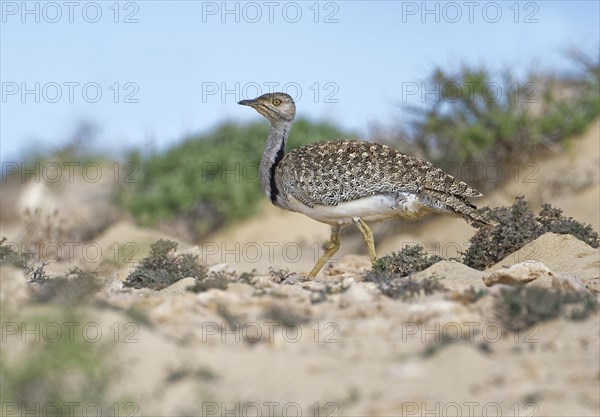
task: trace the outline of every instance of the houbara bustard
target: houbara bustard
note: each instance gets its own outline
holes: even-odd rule
[[[300,213],[331,226],[331,239],[324,247],[325,251],[309,274],[313,278],[340,247],[339,236],[341,228],[352,223],[358,227],[367,246],[371,262],[376,259],[373,235],[367,223],[396,217],[414,220],[432,212],[444,212],[458,215],[469,221],[489,225],[487,221],[466,198],[482,197],[480,192],[429,163],[412,156],[406,155],[386,145],[354,140],[327,140],[304,145],[286,154],[284,150],[296,112],[294,100],[288,94],[277,92],[265,94],[251,100],[242,100],[238,104],[252,107],[271,122],[271,128],[260,164],[259,171],[261,186],[274,205],[280,208]]]

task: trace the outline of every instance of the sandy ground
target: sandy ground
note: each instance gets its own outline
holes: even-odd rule
[[[494,305],[500,286],[486,288],[483,279],[506,267],[527,260],[541,261],[550,271],[527,285],[556,286],[556,277],[570,276],[598,301],[600,270],[600,251],[572,237],[546,234],[483,272],[447,259],[413,276],[413,280],[436,278],[446,291],[403,300],[384,297],[374,283],[364,282],[362,273],[370,267],[359,234],[347,232],[342,236],[342,247],[334,262],[312,281],[296,276],[282,283],[267,273],[270,266],[304,273],[314,265],[320,245],[328,238],[328,227],[297,214],[285,212],[265,205],[262,215],[214,235],[198,246],[179,240],[179,249],[193,253],[215,270],[257,273],[249,282],[232,282],[226,290],[212,289],[198,294],[185,290],[194,281],[189,277],[161,291],[123,289],[122,281],[157,238],[176,240],[175,236],[136,226],[126,219],[115,223],[92,242],[101,249],[99,259],[81,251],[46,267],[50,273],[62,273],[74,266],[99,268],[105,286],[88,301],[70,311],[63,305],[32,302],[35,284],[28,284],[22,272],[3,266],[0,292],[3,332],[2,344],[3,366],[20,366],[34,360],[31,352],[69,347],[67,357],[79,354],[72,342],[61,335],[58,345],[44,331],[51,322],[64,327],[66,310],[81,328],[92,326],[101,329],[99,338],[84,340],[84,350],[100,348],[108,355],[97,358],[97,365],[108,373],[101,398],[93,398],[104,407],[102,415],[115,415],[109,404],[120,403],[120,415],[155,416],[203,415],[210,416],[423,416],[427,415],[600,416],[600,317],[596,314],[584,320],[553,319],[516,332],[503,328]],[[521,178],[481,201],[481,205],[506,205],[523,193],[535,205],[547,200],[562,208],[566,214],[600,229],[599,121],[566,151],[534,162],[536,183]],[[428,251],[450,259],[465,247],[474,230],[460,219],[439,216],[378,242],[379,255],[398,250],[407,243],[423,243]],[[82,401],[77,395],[81,374],[64,374],[71,382],[62,394],[62,402]],[[22,395],[35,399],[54,382],[40,374],[40,386],[34,389],[21,380]],[[464,292],[472,288],[489,292],[475,301],[466,301]],[[33,322],[35,339],[10,325]],[[2,225],[2,233],[12,238],[24,232],[8,223]],[[3,398],[3,415],[9,415],[11,402]],[[378,236],[388,236],[385,224],[377,227]],[[42,360],[30,369],[46,369]]]
[[[494,291],[473,303],[461,302],[455,296],[471,288],[483,288],[482,278],[490,272],[475,271],[459,263],[445,260],[414,276],[415,281],[434,276],[449,290],[404,301],[387,298],[357,272],[368,266],[368,257],[349,256],[316,280],[282,284],[267,276],[256,276],[251,283],[232,283],[227,290],[212,289],[198,294],[184,290],[193,280],[187,278],[162,291],[122,289],[118,276],[94,298],[98,301],[80,309],[79,323],[95,323],[111,353],[104,365],[112,372],[105,397],[108,403],[126,398],[135,403],[140,416],[209,415],[314,415],[316,406],[321,415],[346,416],[453,415],[479,415],[597,416],[600,408],[599,318],[596,314],[584,321],[552,320],[515,333],[502,327],[493,310]],[[597,299],[599,251],[575,240],[548,233],[534,243],[543,249],[561,247],[553,257],[556,274],[564,267],[568,272],[588,276],[589,288]],[[28,299],[28,285],[20,272],[3,268],[2,301],[5,309],[18,308]],[[33,305],[21,312],[21,318],[44,315],[50,320],[61,306]],[[13,354],[33,343],[11,333],[3,347]],[[43,335],[35,348],[48,344]],[[115,326],[123,332],[117,337]],[[570,268],[579,262],[579,270]],[[500,268],[504,261],[489,270]],[[316,297],[324,290],[327,296]]]

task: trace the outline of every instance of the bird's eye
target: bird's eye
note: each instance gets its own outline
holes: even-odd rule
[[[279,99],[274,99],[272,102],[273,105],[275,106],[279,106],[281,104],[281,100]]]

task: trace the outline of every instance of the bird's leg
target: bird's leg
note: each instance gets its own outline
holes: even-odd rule
[[[324,245],[325,252],[320,258],[313,269],[309,274],[310,277],[314,278],[324,265],[339,248],[340,244],[339,241],[339,237],[341,226],[331,226],[331,237],[329,242]]]
[[[371,260],[373,263],[376,259],[376,254],[374,245],[374,241],[373,234],[370,228],[362,219],[358,218],[354,218],[353,220],[357,227],[363,235],[363,239],[366,243]]]

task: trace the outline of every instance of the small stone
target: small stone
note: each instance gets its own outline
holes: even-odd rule
[[[535,280],[552,278],[554,274],[551,270],[542,263],[538,261],[524,261],[511,266],[491,273],[483,278],[484,284],[489,287],[497,284],[518,285],[523,285]]]

